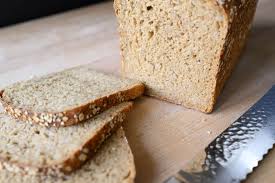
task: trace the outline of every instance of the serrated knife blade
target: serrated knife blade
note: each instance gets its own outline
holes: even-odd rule
[[[275,86],[273,86],[263,97],[229,127],[223,132],[205,148],[204,152],[200,153],[194,160],[181,170],[174,176],[170,177],[165,183],[238,183],[246,179],[247,175],[252,172],[254,168],[258,166],[258,164],[273,146],[275,143]]]

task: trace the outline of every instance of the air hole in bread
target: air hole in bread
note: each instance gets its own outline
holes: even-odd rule
[[[149,31],[148,35],[149,33],[149,39],[150,39],[154,36],[154,32],[153,31]]]
[[[147,11],[153,10],[153,7],[151,6],[147,6]]]
[[[137,25],[137,21],[136,18],[133,18],[133,21],[134,25]]]
[[[18,142],[14,141],[11,143],[14,145],[18,145]]]
[[[16,131],[11,134],[15,136],[18,135],[18,131]]]
[[[140,23],[141,26],[144,22],[144,20],[141,20]]]

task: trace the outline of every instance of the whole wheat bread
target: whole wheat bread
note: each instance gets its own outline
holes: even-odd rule
[[[67,176],[63,178],[55,178],[47,176],[21,175],[17,173],[12,173],[8,171],[4,170],[0,170],[0,182],[23,183],[87,183],[134,183],[135,172],[134,159],[122,129],[119,129],[116,133],[107,140],[98,151],[95,156],[80,169]]]
[[[89,119],[107,109],[119,103],[133,99],[143,94],[144,88],[142,83],[132,80],[118,77],[93,70],[90,65],[86,65],[51,74],[43,77],[16,83],[6,88],[0,92],[0,99],[7,113],[18,119],[39,124],[45,126],[68,126]]]
[[[114,0],[114,7],[118,20],[119,26],[122,60],[122,70],[125,76],[139,80],[145,83],[146,87],[146,94],[160,98],[177,104],[181,104],[189,108],[193,108],[205,112],[211,112],[219,94],[237,62],[245,43],[247,35],[251,26],[254,13],[256,8],[257,0]]]
[[[0,114],[0,166],[8,170],[15,172],[21,172],[27,174],[41,174],[54,175],[59,173],[63,173],[67,174],[78,168],[88,160],[95,152],[101,143],[121,125],[132,106],[132,102],[127,102],[111,108],[84,123],[80,123],[66,128],[48,128],[15,120],[5,114]]]

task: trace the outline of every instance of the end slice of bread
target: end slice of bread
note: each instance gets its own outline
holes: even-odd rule
[[[56,178],[48,176],[22,175],[15,173],[10,172],[6,170],[0,170],[0,182],[25,183],[77,183],[75,182],[82,183],[86,182],[99,183],[133,183],[136,174],[133,155],[129,146],[123,130],[119,129],[116,133],[106,140],[106,141],[98,151],[94,157],[84,165],[80,170],[76,171],[69,175],[62,178]]]
[[[122,123],[132,106],[132,102],[127,102],[111,108],[84,123],[80,123],[76,125],[65,128],[46,128],[38,125],[28,124],[24,122],[17,121],[10,117],[4,114],[0,114],[0,137],[1,141],[0,146],[0,165],[5,169],[15,172],[21,172],[27,174],[55,175],[61,173],[67,174],[81,167],[95,152],[103,141],[115,131]]]
[[[142,95],[144,91],[144,85],[140,82],[99,72],[92,69],[90,65],[86,65],[47,75],[43,77],[16,83],[6,88],[0,92],[0,100],[4,107],[7,113],[20,120],[39,124],[43,126],[68,126],[87,120],[113,106],[125,101],[128,101]]]
[[[125,76],[142,81],[146,86],[146,94],[181,105],[208,113],[212,111],[218,97],[225,83],[237,62],[245,44],[246,40],[256,8],[257,0],[152,0],[114,0],[114,6],[119,24],[120,41],[122,60],[122,71]]]

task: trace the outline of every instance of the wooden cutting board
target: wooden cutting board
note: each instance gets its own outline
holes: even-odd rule
[[[131,113],[126,124],[126,132],[135,157],[137,170],[136,183],[158,183],[170,176],[191,159],[263,95],[275,82],[275,0],[261,0],[259,4],[255,22],[247,47],[240,63],[227,84],[214,112],[208,115],[179,106],[147,97],[143,97],[137,100],[134,109]],[[0,30],[0,88],[16,81],[23,80],[51,72],[78,65],[90,63],[99,70],[115,73],[119,73],[119,47],[116,21],[114,15],[111,2],[105,3],[54,16],[6,28]],[[275,152],[271,152],[265,162],[249,177],[248,183],[264,182],[269,183],[274,182]]]

